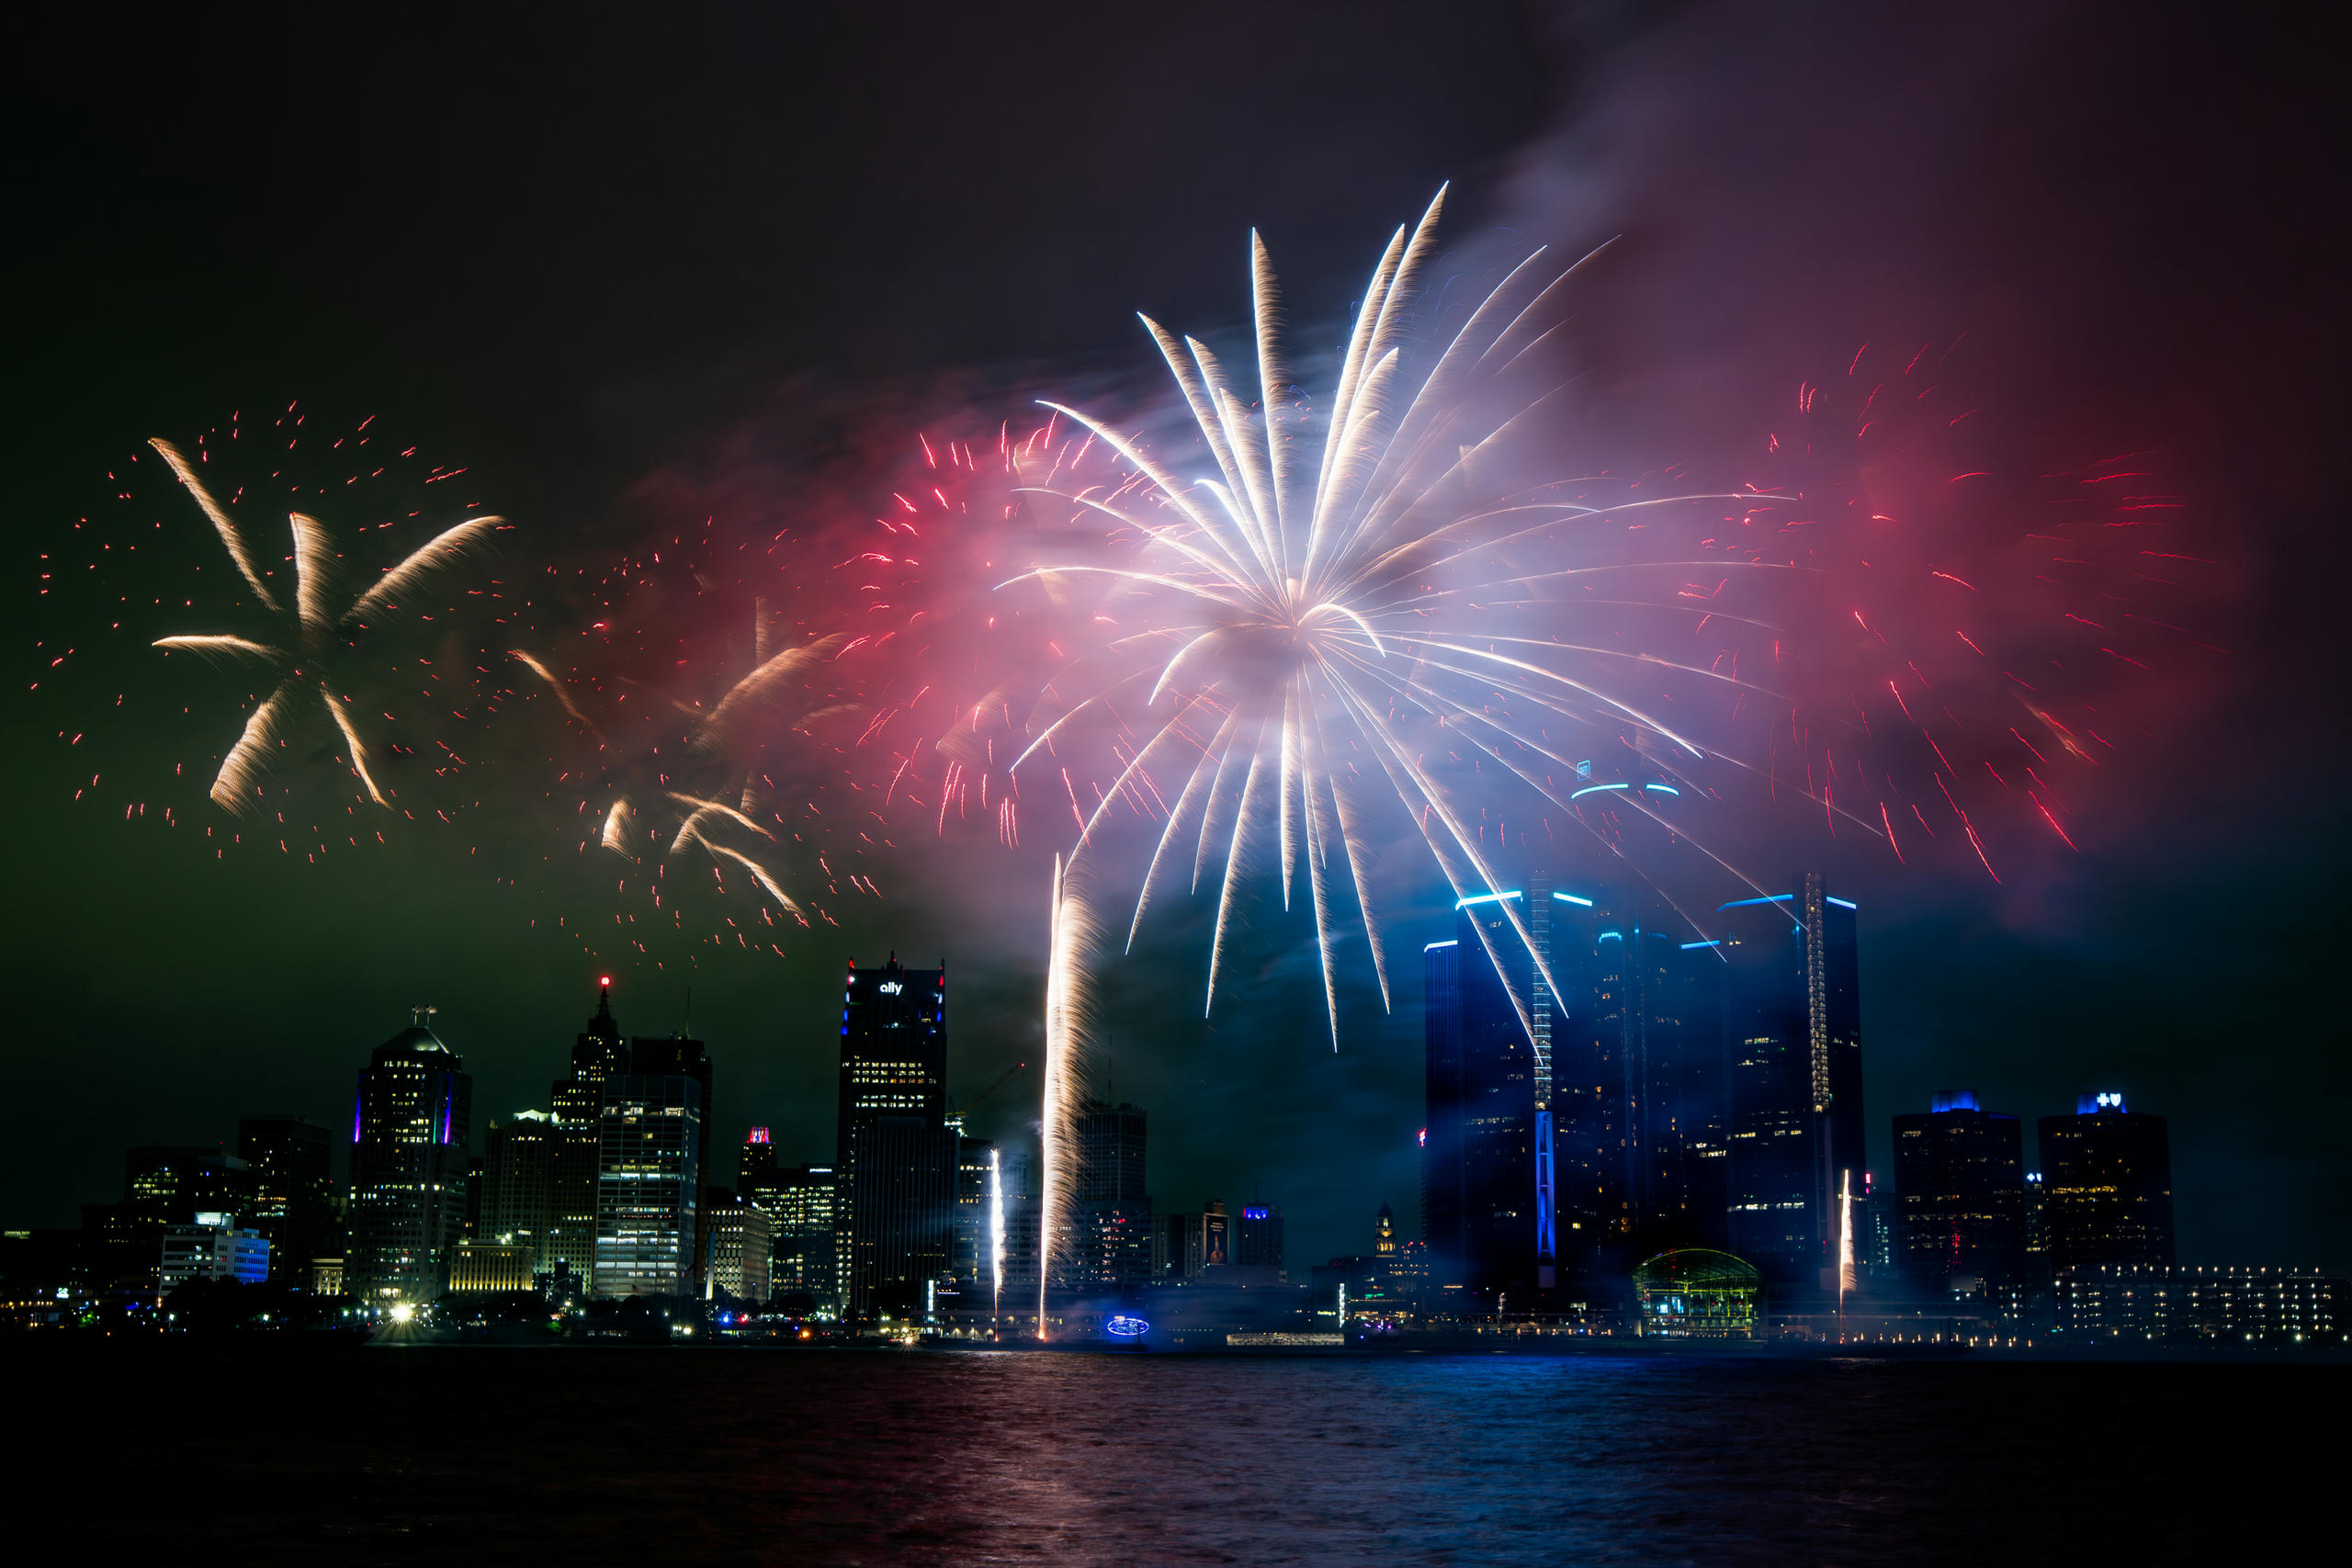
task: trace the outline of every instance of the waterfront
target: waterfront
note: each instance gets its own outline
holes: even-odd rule
[[[79,1494],[97,1466],[116,1504],[74,1515],[74,1549],[258,1563],[664,1560],[810,1563],[1477,1563],[2123,1561],[2244,1555],[2317,1511],[2303,1473],[2337,1453],[2334,1405],[2352,1382],[2341,1364],[2188,1365],[1438,1356],[1351,1360],[907,1351],[422,1348],[338,1351],[49,1341],[13,1346],[20,1499]]]

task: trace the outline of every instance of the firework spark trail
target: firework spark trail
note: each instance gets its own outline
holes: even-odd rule
[[[169,650],[227,653],[259,659],[280,668],[279,684],[255,708],[215,778],[209,798],[231,813],[251,812],[266,757],[290,720],[298,695],[316,694],[351,752],[350,764],[373,804],[387,807],[390,803],[374,777],[367,746],[329,682],[318,678],[317,665],[330,661],[364,626],[363,616],[386,605],[391,593],[420,584],[431,572],[457,562],[504,522],[494,514],[470,519],[446,531],[390,569],[382,581],[338,615],[330,613],[328,596],[334,556],[323,525],[301,512],[288,512],[296,573],[295,622],[282,643],[273,645],[229,635],[173,636],[155,639],[153,646]],[[261,607],[274,615],[285,612],[263,582],[241,529],[175,446],[160,437],[150,442],[209,519]]]
[[[661,812],[669,834],[667,853],[674,856],[697,844],[712,860],[741,864],[783,911],[807,926],[809,915],[802,903],[786,893],[769,863],[714,835],[722,824],[755,835],[773,850],[777,834],[751,814],[757,805],[755,754],[770,734],[840,712],[824,668],[844,648],[846,634],[832,634],[771,654],[764,604],[755,610],[754,666],[725,691],[707,714],[696,705],[664,699],[684,724],[686,763],[663,762],[659,745],[641,749],[626,743],[587,714],[564,682],[545,662],[523,649],[509,649],[511,656],[554,694],[567,717],[594,740],[604,761],[602,773],[591,782],[582,807],[598,806],[598,847],[635,862],[639,822]],[[744,806],[673,785],[668,767],[695,764],[716,781],[713,789],[739,796]],[[657,850],[662,831],[647,820]]]
[[[1079,1178],[1069,1144],[1085,1081],[1085,1052],[1092,1010],[1086,978],[1098,929],[1080,885],[1073,880],[1074,866],[1055,856],[1048,921],[1048,953],[1044,1012],[1046,1049],[1040,1138],[1041,1188],[1037,1337],[1042,1341],[1051,1337],[1046,1307],[1057,1254],[1062,1250],[1062,1232],[1074,1211]]]

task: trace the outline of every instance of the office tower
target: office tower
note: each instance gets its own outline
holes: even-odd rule
[[[2164,1117],[2127,1111],[2120,1092],[2081,1096],[2075,1115],[2042,1117],[2038,1124],[2049,1264],[2056,1271],[2102,1265],[2167,1269],[2176,1263],[2167,1124]]]
[[[972,1312],[993,1312],[997,1309],[996,1280],[1000,1263],[1003,1207],[999,1152],[992,1141],[963,1135],[963,1118],[951,1115],[948,1125],[957,1134],[957,1163],[955,1197],[954,1244],[946,1274],[940,1284],[941,1308]]]
[[[1457,905],[1455,937],[1425,947],[1425,1069],[1428,1170],[1423,1223],[1437,1288],[1457,1287],[1482,1297],[1536,1287],[1540,1253],[1548,1263],[1555,1250],[1548,1205],[1539,1205],[1537,1057],[1502,975],[1510,973],[1521,995],[1532,995],[1532,961],[1503,905],[1524,898],[1517,890],[1464,898]]]
[[[593,1275],[595,1254],[596,1217],[602,1134],[601,1110],[605,1083],[628,1071],[628,1053],[609,1005],[610,978],[601,979],[598,1008],[571,1049],[571,1075],[552,1084],[551,1205],[548,1243],[543,1251],[548,1269],[561,1276],[567,1289],[585,1291]]]
[[[1149,1282],[1151,1272],[1151,1201],[1146,1189],[1147,1115],[1140,1107],[1090,1100],[1082,1104],[1072,1120],[1072,1138],[1077,1175],[1068,1245],[1058,1256],[1062,1275],[1056,1287],[1081,1293],[1133,1290]]]
[[[197,1212],[189,1223],[165,1225],[160,1250],[158,1282],[164,1295],[195,1279],[226,1280],[246,1284],[263,1283],[270,1273],[270,1244],[257,1230],[242,1226],[234,1214],[214,1211]]]
[[[530,1256],[529,1273],[552,1273],[558,1255],[555,1246],[555,1172],[562,1129],[548,1113],[526,1110],[488,1123],[484,1134],[481,1215],[474,1239],[479,1243],[525,1247]]]
[[[830,1166],[780,1168],[750,1197],[769,1217],[771,1235],[770,1296],[808,1295],[809,1313],[830,1315],[838,1314],[840,1280],[837,1256],[836,1173]]]
[[[706,1298],[730,1298],[753,1304],[767,1302],[771,1293],[772,1234],[769,1217],[763,1210],[725,1189],[709,1188],[705,1195],[708,1217],[704,1228],[707,1248],[702,1270]]]
[[[2047,1255],[2049,1244],[2043,1178],[2040,1171],[2024,1174],[2024,1227],[2025,1247],[2030,1268],[2046,1279],[2048,1271]]]
[[[332,1143],[328,1129],[297,1115],[245,1116],[239,1122],[238,1157],[245,1163],[251,1207],[247,1215],[252,1225],[270,1245],[272,1276],[305,1281],[313,1258],[329,1250],[334,1221],[330,1161]]]
[[[1719,908],[1726,925],[1719,952],[1725,961],[1727,1029],[1731,1054],[1731,1249],[1777,1281],[1834,1290],[1838,1274],[1838,1197],[1843,1173],[1865,1169],[1855,905],[1827,895],[1821,874],[1808,873],[1797,892],[1733,901]]]
[[[692,1294],[701,1264],[694,1251],[702,1213],[699,1158],[705,1144],[702,1082],[687,1074],[627,1074],[605,1080],[602,1111],[593,1292],[603,1297]]]
[[[1233,1261],[1239,1266],[1283,1270],[1286,1265],[1283,1216],[1278,1206],[1252,1204],[1244,1206],[1233,1231]],[[1388,1213],[1384,1204],[1383,1216]]]
[[[704,1042],[682,1033],[658,1037],[633,1037],[630,1043],[629,1073],[638,1077],[682,1076],[694,1079],[699,1087],[699,1117],[695,1165],[700,1180],[707,1181],[717,1169],[711,1159],[713,1090],[712,1066]],[[696,1224],[688,1250],[690,1278],[686,1289],[692,1293],[700,1292],[699,1275],[707,1248],[707,1223],[709,1211],[698,1204]]]
[[[1586,1281],[1623,1277],[1639,1258],[1682,1246],[1721,1247],[1727,1238],[1729,1190],[1727,1061],[1723,1043],[1724,962],[1715,942],[1694,940],[1689,923],[1657,898],[1596,887],[1589,895],[1555,889],[1530,910],[1531,926],[1548,956],[1558,1000],[1549,1008],[1559,1196],[1555,1227],[1562,1273]],[[1534,982],[1539,1026],[1549,993],[1539,974]]]
[[[756,1126],[750,1129],[739,1152],[737,1163],[738,1191],[747,1197],[768,1182],[775,1174],[778,1168],[769,1129],[763,1126]]]
[[[356,1077],[345,1270],[345,1291],[368,1307],[431,1300],[447,1288],[447,1252],[461,1237],[469,1154],[471,1081],[460,1060],[423,1021],[428,1010],[418,1009],[415,1024],[377,1048]]]
[[[840,1259],[844,1315],[857,1321],[926,1314],[952,1252],[957,1135],[945,1125],[944,970],[905,970],[893,955],[878,969],[848,968],[842,1017],[836,1168],[842,1192],[837,1210],[843,1238]]]
[[[1904,1276],[1920,1288],[1937,1292],[1969,1288],[1969,1281],[1999,1288],[2023,1279],[2025,1251],[2024,1180],[2020,1123],[2016,1116],[1982,1110],[1970,1091],[1935,1093],[1930,1112],[1901,1115],[1894,1118],[1898,1264]]]

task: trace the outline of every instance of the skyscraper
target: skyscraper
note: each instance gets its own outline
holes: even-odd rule
[[[634,1077],[685,1077],[697,1083],[699,1113],[695,1166],[698,1179],[707,1184],[718,1175],[711,1156],[713,1088],[712,1066],[704,1042],[682,1033],[663,1037],[631,1037],[628,1071]],[[702,1263],[707,1252],[709,1206],[697,1203],[695,1227],[690,1242],[687,1291],[699,1294]]]
[[[837,1262],[836,1172],[828,1166],[781,1168],[749,1196],[769,1215],[771,1233],[771,1295],[804,1294],[810,1298],[808,1311],[831,1315],[840,1312],[840,1272]]]
[[[601,1109],[605,1082],[628,1072],[628,1048],[609,1006],[610,978],[602,978],[597,1010],[571,1048],[571,1075],[552,1084],[551,1200],[545,1267],[564,1274],[571,1288],[587,1291],[594,1271],[602,1132]]]
[[[1638,1259],[1675,1247],[1724,1245],[1729,1222],[1728,1066],[1723,1034],[1724,962],[1714,942],[1692,940],[1690,924],[1656,897],[1596,887],[1589,896],[1555,889],[1545,902],[1548,933],[1541,932],[1558,994],[1549,1028],[1553,1049],[1559,1202],[1555,1229],[1562,1275],[1588,1282],[1626,1276]]]
[[[695,1249],[702,1209],[699,1159],[705,1144],[702,1083],[687,1074],[628,1074],[606,1080],[602,1111],[593,1292],[600,1296],[678,1295],[692,1293],[701,1271]]]
[[[1980,1110],[1973,1092],[1937,1092],[1929,1113],[1900,1115],[1894,1119],[1897,1212],[1896,1243],[1900,1269],[1915,1284],[1939,1292],[1971,1280],[1991,1286],[2013,1285],[2023,1278],[2025,1252],[2025,1189],[2020,1123],[2016,1116]]]
[[[2042,1206],[2050,1264],[2053,1271],[2103,1265],[2168,1269],[2176,1263],[2167,1124],[2165,1117],[2126,1111],[2121,1092],[2082,1095],[2076,1115],[2041,1117],[2038,1125],[2043,1194]]]
[[[330,1170],[331,1135],[327,1128],[293,1114],[243,1117],[239,1123],[238,1154],[247,1168],[251,1225],[269,1243],[272,1277],[307,1280],[312,1258],[327,1250],[334,1224],[334,1198]]]
[[[531,1273],[551,1272],[559,1254],[555,1246],[555,1172],[562,1129],[548,1113],[526,1109],[503,1120],[493,1119],[485,1127],[481,1219],[475,1238],[481,1243],[524,1247],[529,1251]]]
[[[748,1131],[744,1143],[739,1150],[737,1163],[738,1190],[746,1198],[775,1177],[778,1168],[769,1129],[764,1126],[754,1126]]]
[[[1549,1255],[1555,1245],[1539,1195],[1536,1060],[1532,1043],[1502,976],[1510,973],[1521,996],[1531,995],[1531,959],[1501,904],[1525,897],[1517,890],[1461,899],[1457,907],[1455,938],[1425,947],[1426,1183],[1423,1224],[1437,1289],[1458,1287],[1485,1299],[1510,1290],[1529,1291],[1536,1284],[1539,1251]]]
[[[1865,1170],[1855,904],[1827,895],[1821,873],[1807,873],[1798,892],[1732,901],[1717,911],[1728,917],[1720,951],[1726,963],[1727,1023],[1731,1054],[1731,1247],[1775,1280],[1834,1290],[1838,1272],[1838,1195],[1843,1173]]]
[[[1234,1262],[1244,1267],[1268,1268],[1280,1271],[1286,1268],[1286,1251],[1283,1217],[1280,1207],[1255,1203],[1243,1206],[1236,1226],[1233,1246]],[[1388,1250],[1394,1252],[1393,1221],[1390,1224]],[[1389,1213],[1384,1204],[1382,1213],[1385,1218]]]
[[[931,1308],[935,1283],[947,1270],[953,1245],[957,1135],[945,1123],[944,971],[905,970],[893,955],[878,969],[848,968],[842,1017],[836,1168],[842,1194],[837,1212],[843,1236],[840,1260],[844,1314],[854,1320],[921,1314]]]
[[[1080,1292],[1135,1290],[1149,1282],[1152,1274],[1151,1201],[1146,1188],[1147,1115],[1139,1106],[1090,1100],[1082,1104],[1072,1122],[1077,1170],[1076,1198],[1069,1219],[1071,1245],[1062,1252],[1064,1276],[1056,1287]]]
[[[367,1306],[430,1301],[447,1288],[447,1253],[462,1235],[470,1127],[471,1081],[460,1060],[423,1021],[427,1010],[418,1009],[416,1023],[377,1048],[356,1077],[345,1271],[345,1291]]]
[[[957,1135],[957,1165],[955,1201],[954,1244],[947,1270],[941,1286],[943,1304],[967,1313],[995,1311],[998,1303],[995,1283],[1001,1262],[1001,1234],[1003,1217],[1001,1178],[998,1150],[992,1141],[964,1135],[962,1116],[948,1117],[950,1127]]]

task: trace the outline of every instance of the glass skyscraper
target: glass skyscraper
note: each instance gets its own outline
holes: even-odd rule
[[[350,1161],[350,1192],[344,1280],[346,1292],[369,1307],[431,1300],[446,1290],[448,1252],[462,1236],[469,1153],[471,1082],[459,1057],[423,1024],[423,1009],[417,1024],[378,1047],[357,1077]]]
[[[1532,994],[1528,950],[1501,905],[1525,897],[1521,891],[1464,899],[1457,908],[1455,938],[1425,947],[1425,1081],[1427,1121],[1424,1235],[1429,1243],[1434,1289],[1459,1289],[1476,1299],[1533,1290],[1537,1282],[1539,1235],[1537,1064],[1533,1043],[1502,976],[1509,972],[1521,996]]]
[[[1428,1124],[1421,1136],[1423,1220],[1433,1287],[1487,1300],[1572,1285],[1581,1290],[1623,1278],[1641,1255],[1673,1246],[1723,1245],[1729,1198],[1729,1078],[1724,1036],[1724,960],[1714,941],[1693,941],[1685,922],[1653,898],[1555,887],[1539,871],[1524,888],[1463,898],[1453,938],[1425,949]]]
[[[681,1295],[694,1293],[702,1261],[695,1250],[702,1210],[700,1157],[704,1143],[703,1084],[688,1074],[631,1074],[606,1080],[602,1109],[593,1290],[597,1296]]]

